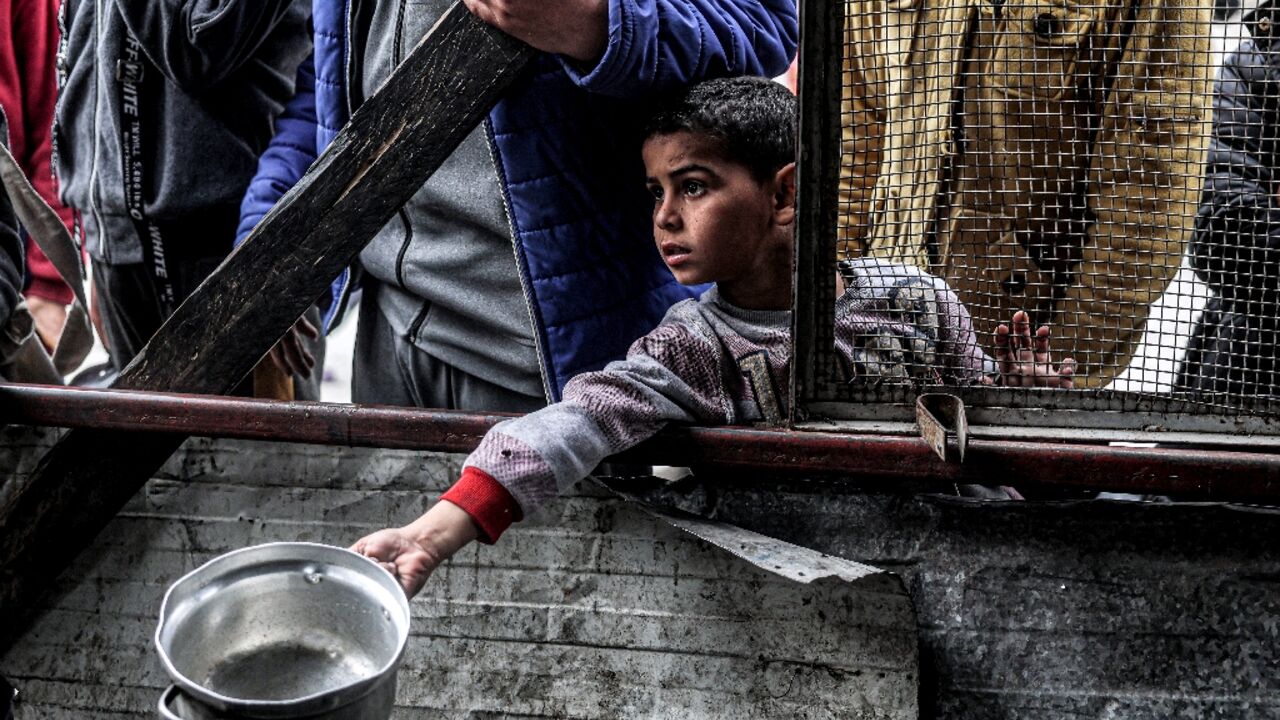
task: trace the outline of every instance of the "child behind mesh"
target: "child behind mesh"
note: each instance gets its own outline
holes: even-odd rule
[[[379,531],[356,542],[354,550],[377,560],[398,577],[409,596],[415,594],[438,564],[472,540],[494,543],[505,529],[585,476],[605,458],[637,444],[671,422],[707,425],[781,423],[786,416],[791,354],[792,257],[795,215],[795,98],[781,86],[760,77],[702,82],[664,103],[648,124],[642,151],[652,205],[656,248],[677,280],[686,285],[713,284],[698,298],[673,305],[659,326],[633,344],[625,359],[576,377],[565,386],[562,402],[494,426],[465,464],[460,480],[425,514],[405,527]],[[998,336],[998,358],[993,361],[979,350],[967,312],[943,282],[913,268],[870,260],[854,262],[853,283],[838,305],[837,331],[842,355],[853,376],[907,379],[928,372],[951,382],[992,382],[993,375],[1007,383],[1070,386],[1070,367],[1049,364],[1047,327],[1032,337],[1024,314]]]

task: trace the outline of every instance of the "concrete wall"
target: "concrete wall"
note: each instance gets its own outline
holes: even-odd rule
[[[414,603],[415,635],[400,685],[404,708],[448,708],[450,717],[626,717],[915,717],[936,718],[1125,719],[1280,718],[1280,512],[1220,505],[1083,502],[989,503],[890,491],[847,480],[779,482],[741,473],[719,479],[705,474],[698,483],[632,488],[643,497],[897,572],[908,589],[915,615],[892,586],[799,586],[759,572],[616,501],[585,493],[560,501],[542,521],[516,529],[498,546],[464,554]],[[424,506],[423,487],[441,488],[456,474],[458,457],[195,440],[131,505],[63,582],[62,594],[0,665],[27,693],[32,718],[143,716],[164,683],[149,643],[161,593],[181,573],[226,550],[278,538],[345,543],[366,530],[407,519]],[[44,441],[29,431],[9,428],[0,437],[0,468],[26,464]]]
[[[648,493],[651,498],[787,540],[898,572],[908,585],[918,613],[922,667],[921,716],[928,718],[1133,719],[1280,718],[1280,511],[1242,506],[1101,501],[994,503],[939,496],[878,493],[856,490],[848,481],[781,483],[737,477],[714,480],[704,476],[700,484]]]
[[[440,572],[413,605],[412,636],[400,676],[397,717],[440,717],[855,718],[894,720],[917,717],[918,672],[915,616],[901,581],[885,575],[852,585],[834,581],[802,585],[765,573],[601,492],[582,492],[557,503],[546,516],[514,528],[497,546],[468,549]],[[59,581],[60,586],[23,638],[0,660],[0,671],[24,693],[19,718],[149,717],[167,680],[150,645],[163,593],[179,576],[227,550],[273,540],[304,540],[346,545],[370,530],[410,520],[458,474],[460,456],[200,440],[190,441]],[[50,440],[52,434],[10,427],[0,432],[0,467],[16,468],[7,482],[16,484]]]

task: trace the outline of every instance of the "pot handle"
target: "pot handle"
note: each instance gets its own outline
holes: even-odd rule
[[[176,685],[170,684],[161,695],[158,704],[158,716],[164,720],[184,720],[169,708],[179,691]]]
[[[235,717],[220,713],[191,698],[174,684],[170,684],[162,694],[158,703],[158,715],[163,720],[216,720]]]

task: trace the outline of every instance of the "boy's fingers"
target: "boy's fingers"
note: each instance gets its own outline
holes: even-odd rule
[[[1014,360],[1010,351],[1010,329],[1008,325],[1001,324],[997,326],[995,336],[997,365],[1002,377],[1002,384],[1009,385],[1010,376],[1014,368]]]
[[[1000,490],[1004,491],[1010,500],[1021,501],[1025,501],[1025,497],[1021,495],[1019,491],[1014,487],[1001,485],[1003,486],[998,486]]]
[[[1050,331],[1048,326],[1042,326],[1036,330],[1033,343],[1035,363],[1050,363]]]
[[[1013,349],[1016,362],[1021,363],[1029,363],[1034,362],[1034,351],[1030,325],[1030,318],[1025,311],[1019,310],[1012,316],[1012,328],[1010,342]]]
[[[1059,377],[1062,383],[1062,387],[1066,389],[1072,389],[1074,385],[1074,374],[1076,367],[1076,363],[1073,358],[1065,358],[1062,362],[1059,368]]]
[[[293,345],[295,350],[299,355],[305,366],[305,370],[309,373],[310,369],[315,366],[315,358],[308,348],[307,348],[295,339]]]
[[[1013,341],[1017,350],[1029,349],[1031,345],[1030,338],[1030,324],[1028,315],[1025,311],[1019,310],[1013,315],[1012,322],[1012,327]]]
[[[463,0],[463,2],[470,12],[488,23],[494,12],[488,6],[486,0]]]
[[[997,348],[1007,348],[1009,344],[1009,337],[1010,329],[1008,325],[1003,324],[999,324],[996,329],[995,336],[995,340]]]

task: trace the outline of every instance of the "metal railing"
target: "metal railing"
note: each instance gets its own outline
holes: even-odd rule
[[[615,458],[626,463],[689,466],[701,471],[733,471],[745,482],[775,474],[830,476],[845,482],[897,483],[905,489],[951,491],[954,484],[1002,484],[1169,495],[1189,499],[1273,502],[1280,498],[1280,455],[1211,447],[1191,449],[1120,447],[1098,442],[1054,442],[984,439],[970,441],[964,464],[943,462],[922,438],[889,434],[778,430],[738,427],[716,428],[669,427],[647,442]],[[119,390],[103,390],[0,384],[0,423],[190,435],[317,444],[393,448],[464,453],[475,448],[486,431],[508,415],[294,401],[281,401]]]

